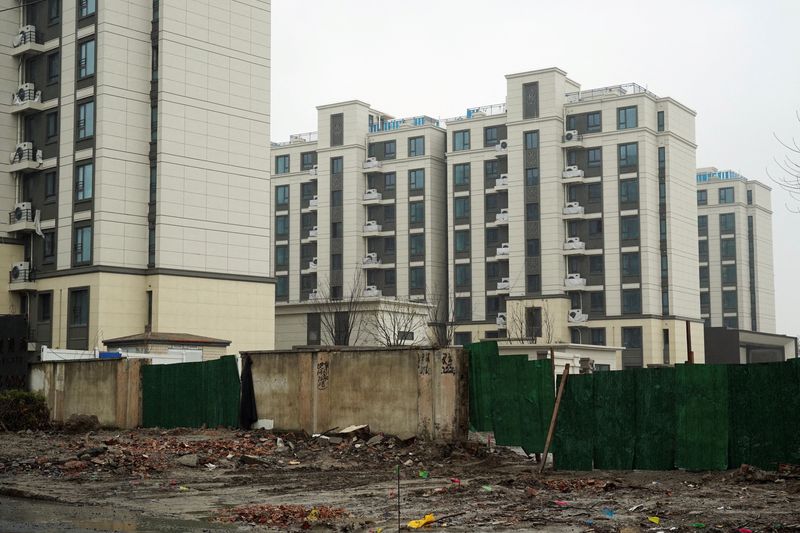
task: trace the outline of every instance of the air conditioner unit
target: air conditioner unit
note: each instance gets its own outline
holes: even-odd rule
[[[567,275],[567,279],[570,280],[580,280],[581,278],[581,274],[579,273],[568,273]]]
[[[26,212],[30,212],[32,208],[32,204],[29,202],[20,202],[15,205],[14,216],[17,221],[22,220]]]
[[[313,202],[317,202],[318,200],[318,195],[313,195],[310,201]]]
[[[373,262],[377,262],[378,257],[376,252],[371,252],[366,254],[365,259],[369,260]]]
[[[508,174],[500,174],[499,177],[500,180],[507,180],[508,178]]]
[[[584,314],[581,309],[571,309],[568,314],[568,321],[572,323],[577,323],[586,322],[588,319],[588,315]]]
[[[566,208],[576,208],[580,207],[580,206],[579,202],[575,201],[577,202],[569,202],[566,204]]]
[[[507,314],[505,313],[498,313],[496,317],[496,325],[500,328],[505,328],[507,323]]]
[[[317,232],[318,230],[318,226],[314,226],[309,230],[312,232]]]
[[[313,165],[308,171],[309,174],[312,175],[318,175],[318,165]]]
[[[377,189],[367,189],[365,193],[365,195],[369,196],[372,195],[377,195],[378,193]]]
[[[368,220],[365,225],[367,227],[376,227],[378,226],[377,221],[373,220]]]
[[[576,244],[580,242],[580,237],[567,237],[566,242],[567,243],[572,244]]]
[[[35,92],[35,84],[33,83],[25,83],[21,85],[20,86],[20,90],[33,93]]]
[[[27,151],[29,150],[33,150],[33,143],[31,142],[23,142],[18,144],[17,143],[16,149],[19,150]]]
[[[565,132],[565,140],[568,141],[576,140],[578,136],[578,131],[576,130],[569,130]]]
[[[507,151],[508,149],[508,141],[506,140],[500,140],[495,146],[496,151],[500,152],[501,151]]]
[[[309,300],[316,300],[320,298],[320,293],[319,295],[318,289],[312,289],[309,293]]]
[[[500,211],[501,214],[507,214],[509,213],[508,208],[501,208]]]
[[[510,278],[506,277],[502,277],[500,280],[500,283],[504,283],[506,284],[510,283]]]
[[[369,157],[366,159],[366,163],[377,163],[377,157]]]
[[[575,165],[570,165],[572,166],[568,166],[565,168],[565,172],[575,172],[579,170],[579,167]]]
[[[372,292],[378,291],[377,290],[377,286],[373,285],[368,285],[365,287],[365,291]]]
[[[18,262],[12,264],[11,273],[11,280],[19,280],[23,276],[25,272],[29,271],[30,267],[29,262]]]
[[[316,268],[318,264],[318,259],[317,257],[313,257],[311,261],[309,263],[309,268]]]

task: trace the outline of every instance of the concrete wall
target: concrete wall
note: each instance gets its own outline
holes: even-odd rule
[[[336,427],[343,428],[355,424],[368,424],[373,432],[382,432],[404,438],[414,436],[439,440],[455,441],[466,438],[468,419],[467,375],[467,353],[455,348],[440,350],[416,349],[350,349],[341,351],[242,352],[252,357],[252,370],[258,417],[273,420],[276,430],[304,430],[309,433],[319,433]]]
[[[142,365],[149,364],[149,360],[124,360],[47,362],[32,364],[30,369],[29,390],[44,394],[51,414],[51,420],[62,422],[67,420],[72,414],[96,415],[102,426],[125,428],[135,428],[141,424],[141,412],[142,396],[140,374]]]

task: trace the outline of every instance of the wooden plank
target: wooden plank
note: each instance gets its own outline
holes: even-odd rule
[[[558,415],[560,404],[563,394],[564,389],[569,373],[569,363],[566,363],[559,386],[557,395],[550,424],[542,457],[540,468],[540,473],[542,473],[546,465],[547,457],[554,433]]]

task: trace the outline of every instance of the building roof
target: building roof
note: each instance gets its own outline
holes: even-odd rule
[[[137,334],[113,339],[108,339],[103,341],[105,345],[109,347],[114,346],[144,344],[169,344],[194,345],[230,346],[231,340],[220,339],[190,334],[182,333],[146,332]]]

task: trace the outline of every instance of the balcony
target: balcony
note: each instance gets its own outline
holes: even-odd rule
[[[568,237],[563,245],[563,249],[566,251],[574,251],[585,250],[586,244],[581,241],[579,237]]]
[[[362,268],[375,268],[379,267],[382,263],[381,259],[378,256],[376,252],[371,252],[366,255],[362,260]]]
[[[582,147],[584,143],[583,142],[583,135],[576,130],[567,130],[562,138],[563,147],[567,148],[574,147]]]
[[[562,173],[562,178],[565,180],[578,181],[584,179],[584,171],[580,169],[576,166],[567,166]]]
[[[367,285],[362,293],[364,297],[379,297],[382,295],[382,291],[373,285]]]
[[[510,282],[509,278],[505,277],[500,279],[501,280],[497,282],[497,291],[500,292],[506,292],[510,291]]]
[[[9,172],[29,172],[39,170],[43,163],[43,155],[41,150],[35,150],[31,142],[27,142],[18,144],[15,151],[10,154],[10,163]]]
[[[42,101],[41,91],[36,91],[33,83],[26,83],[21,86],[16,93],[13,94],[12,103],[10,110],[11,114],[21,114],[31,112],[37,112],[43,110],[45,107]]]
[[[583,313],[581,309],[571,309],[568,314],[568,322],[572,324],[581,323],[585,323],[588,319],[588,315]]]
[[[584,215],[584,207],[580,206],[579,202],[569,202],[563,209],[563,214],[566,216],[577,216]]]
[[[24,231],[35,231],[37,221],[38,213],[33,210],[29,202],[18,203],[15,209],[9,213],[9,232]]]
[[[27,25],[21,27],[17,35],[12,38],[12,45],[11,56],[19,56],[25,54],[38,54],[45,51],[44,45],[38,38],[36,27],[32,25]]]
[[[587,283],[586,279],[581,277],[580,273],[568,273],[565,282],[565,286],[567,290],[573,290],[585,288]]]
[[[500,177],[496,178],[495,183],[495,190],[504,190],[508,189],[508,174],[501,174]]]
[[[378,224],[377,221],[371,220],[367,221],[363,227],[363,231],[366,233],[377,233],[382,231],[382,225]]]
[[[503,243],[500,247],[496,248],[496,256],[499,257],[509,257],[510,253],[510,247],[509,243]]]
[[[21,291],[34,290],[35,286],[33,277],[29,262],[21,262],[13,264],[9,272],[9,291]]]
[[[498,329],[506,329],[507,327],[507,317],[506,313],[498,313],[495,322]]]
[[[382,162],[377,160],[378,159],[374,157],[370,157],[363,162],[362,168],[365,173],[375,172],[379,172],[382,167]]]
[[[495,214],[495,222],[498,224],[504,225],[509,223],[509,213],[507,208],[502,208],[500,212]]]
[[[382,200],[382,194],[376,189],[368,189],[363,196],[363,201],[365,202],[374,201],[378,201]]]

